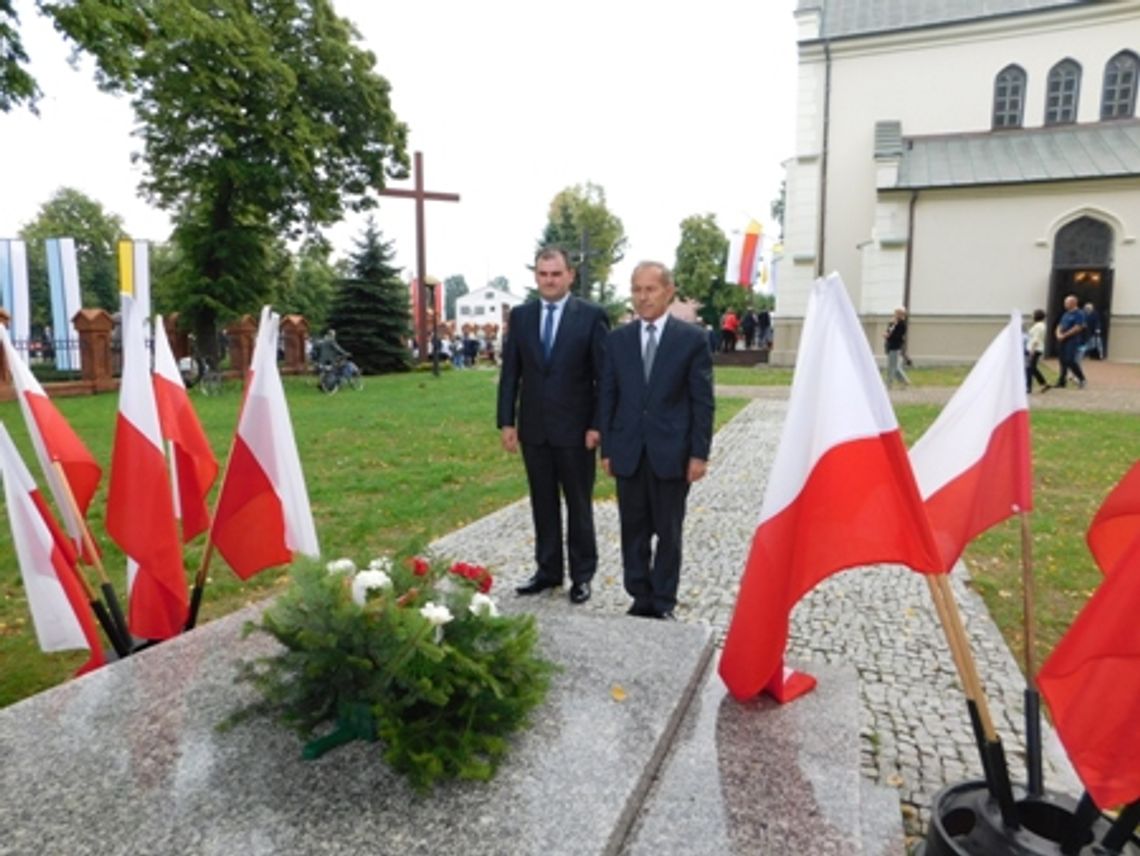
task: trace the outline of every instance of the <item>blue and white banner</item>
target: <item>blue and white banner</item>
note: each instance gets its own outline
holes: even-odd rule
[[[54,343],[56,369],[77,371],[81,368],[77,333],[73,325],[72,320],[81,307],[75,243],[73,238],[53,238],[45,241],[52,312],[52,329],[51,338]]]
[[[30,308],[26,248],[24,240],[0,240],[0,296],[2,296],[3,306],[9,313],[11,338],[26,360],[28,356],[27,348],[30,331]]]

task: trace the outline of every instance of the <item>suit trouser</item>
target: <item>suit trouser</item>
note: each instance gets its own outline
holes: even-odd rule
[[[633,476],[616,478],[619,509],[625,591],[634,599],[635,608],[653,610],[660,613],[671,611],[676,605],[682,554],[683,523],[689,484],[686,478],[665,479],[657,477],[644,453]],[[655,552],[651,548],[651,539],[655,535],[657,539]]]
[[[546,444],[521,444],[529,488],[536,537],[535,556],[537,576],[544,580],[561,583],[564,575],[563,537],[560,494],[565,500],[567,509],[567,547],[571,582],[588,582],[593,578],[597,565],[597,552],[593,512],[593,493],[596,475],[596,451],[585,448],[584,444],[578,447],[559,447]]]

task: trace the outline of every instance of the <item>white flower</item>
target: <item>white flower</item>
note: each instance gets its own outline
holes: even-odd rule
[[[387,556],[381,556],[371,560],[368,566],[369,569],[379,571],[386,573],[390,573],[393,568],[393,563],[391,558]]]
[[[342,558],[326,563],[326,569],[328,573],[355,573],[357,569],[355,564],[351,559],[345,558]]]
[[[352,598],[358,604],[362,605],[366,602],[368,592],[372,590],[380,590],[392,588],[392,581],[387,574],[379,570],[365,570],[357,573],[352,582]]]
[[[471,613],[476,616],[482,616],[497,617],[499,612],[493,599],[485,594],[479,592],[474,594],[468,608]]]
[[[444,605],[438,605],[433,602],[428,602],[419,610],[422,616],[434,627],[439,627],[453,620],[453,616],[448,607]]]

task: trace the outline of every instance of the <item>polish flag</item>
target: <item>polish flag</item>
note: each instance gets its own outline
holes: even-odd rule
[[[760,269],[762,246],[762,225],[753,219],[743,234],[736,232],[731,236],[726,264],[725,279],[726,283],[750,287],[755,283]]]
[[[864,333],[838,274],[815,283],[808,305],[785,422],[719,666],[720,675],[735,698],[748,699],[765,690],[782,702],[814,687],[814,679],[782,668],[791,612],[800,598],[826,577],[850,567],[893,561],[923,572],[937,572],[941,566],[900,432]]]
[[[84,560],[90,562],[94,559],[84,548],[85,516],[101,477],[101,469],[88,449],[47,396],[42,387],[13,347],[7,329],[0,324],[0,339],[29,434],[47,484],[66,529]]]
[[[210,519],[206,499],[218,471],[218,464],[190,400],[169,344],[161,315],[157,316],[154,327],[154,359],[153,386],[163,437],[171,446],[171,474],[176,487],[174,494],[177,514],[182,523],[182,540],[187,542],[208,528]]]
[[[122,318],[123,366],[107,506],[106,525],[109,534],[128,557],[129,631],[138,638],[164,640],[182,632],[188,613],[189,597],[156,403],[150,377],[149,354],[144,338],[146,319],[133,299],[124,295]]]
[[[931,426],[909,452],[911,461],[945,570],[951,570],[968,543],[980,533],[1012,515],[1032,509],[1031,453],[1024,355],[1020,316],[1014,311],[1007,326],[995,338]]]
[[[1108,573],[1118,562],[1120,558],[1140,535],[1140,461],[1136,461],[1104,501],[1090,525],[1087,535],[1087,545],[1102,573]]]
[[[316,557],[319,553],[316,532],[284,392],[276,362],[279,317],[266,306],[262,313],[239,423],[219,497],[210,538],[217,550],[243,580],[266,568],[289,563],[297,552]]]
[[[82,674],[104,664],[105,660],[95,621],[75,569],[76,554],[70,542],[58,528],[4,425],[0,422],[0,469],[3,473],[5,500],[26,596],[41,650],[49,652],[87,648],[91,657],[76,673]]]
[[[1140,621],[1136,621],[1140,603],[1140,532],[1134,528],[1130,546],[1116,558],[1100,585],[1039,671],[1036,684],[1048,704],[1057,734],[1084,785],[1098,807],[1106,809],[1140,800],[1140,754],[1135,751],[1137,725],[1140,721]]]

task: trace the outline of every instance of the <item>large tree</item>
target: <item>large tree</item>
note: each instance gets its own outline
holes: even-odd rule
[[[577,270],[573,290],[576,295],[601,302],[605,296],[606,289],[613,266],[623,258],[627,240],[621,220],[607,208],[604,188],[589,182],[564,189],[554,197],[548,211],[547,223],[538,246],[559,245],[568,251]]]
[[[715,214],[710,213],[702,215],[691,215],[680,223],[681,237],[676,250],[674,273],[680,298],[698,301],[701,305],[700,315],[705,320],[716,325],[721,307],[719,298],[725,294],[724,271],[729,242],[727,237],[716,221]]]
[[[461,273],[447,277],[444,281],[444,318],[456,319],[456,303],[458,298],[469,293],[469,288],[465,278]]]
[[[52,323],[46,260],[42,242],[46,238],[69,237],[75,239],[81,302],[84,307],[99,307],[114,312],[119,307],[116,244],[123,235],[123,223],[119,216],[105,211],[102,205],[76,189],[62,187],[42,206],[35,218],[21,229],[20,237],[29,242],[28,254],[29,291],[32,325],[39,326]]]
[[[217,321],[255,311],[272,292],[273,240],[311,234],[340,219],[345,211],[369,208],[386,177],[407,168],[406,129],[390,107],[388,82],[375,72],[375,56],[357,45],[358,34],[350,22],[337,16],[330,0],[72,0],[44,5],[59,27],[95,58],[99,85],[108,91],[129,93],[137,116],[146,170],[141,188],[153,203],[172,213],[182,263],[178,286],[181,310],[192,320],[200,342],[214,343]]]
[[[0,0],[0,112],[7,112],[24,102],[36,113],[36,103],[40,94],[36,81],[26,70],[28,57],[23,47],[18,28],[19,20],[11,0]]]
[[[351,277],[338,282],[328,318],[328,326],[336,331],[337,341],[353,355],[353,359],[365,373],[374,374],[406,371],[412,366],[408,343],[411,332],[408,289],[392,262],[394,252],[391,242],[384,242],[371,216],[361,237],[356,241],[356,250],[349,258]]]

